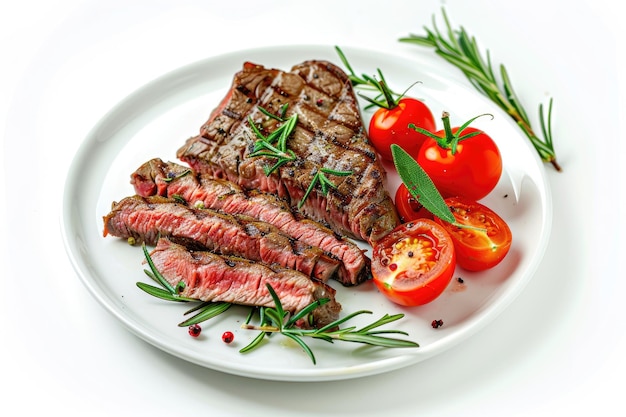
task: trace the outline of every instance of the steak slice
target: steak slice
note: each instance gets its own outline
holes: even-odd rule
[[[306,244],[321,248],[330,256],[340,261],[338,271],[333,277],[346,286],[359,284],[370,277],[370,261],[359,247],[349,240],[338,236],[331,230],[314,221],[295,217],[288,204],[274,195],[257,191],[245,191],[232,182],[212,178],[207,175],[199,174],[182,165],[172,162],[165,162],[157,157],[141,165],[131,176],[131,182],[137,194],[145,197],[154,195],[181,198],[193,206],[200,204],[205,207],[222,211],[231,214],[246,214],[259,220],[270,223],[278,228],[284,233]]]
[[[400,223],[393,202],[385,188],[386,173],[366,135],[356,98],[350,80],[340,68],[327,61],[310,60],[295,66],[289,72],[268,68],[248,62],[235,76],[230,90],[200,130],[199,135],[189,138],[177,152],[177,157],[191,166],[194,170],[234,182],[246,190],[259,190],[275,194],[308,218],[324,223],[337,233],[372,243],[387,233]],[[283,120],[295,114],[299,117],[295,128],[287,141],[287,149],[295,154],[295,159],[287,162],[268,175],[264,172],[278,161],[270,156],[250,156],[258,139],[249,122],[249,117],[266,136],[280,126],[282,122],[265,114],[259,107],[279,117],[287,105]],[[323,188],[313,180],[323,174],[334,185]],[[312,191],[305,200],[306,191],[313,182]],[[340,171],[351,175],[343,176],[332,174]]]
[[[186,284],[179,295],[204,301],[221,302],[252,306],[276,307],[266,285],[269,284],[276,293],[285,311],[295,314],[310,304],[325,298],[330,298],[329,302],[313,310],[311,320],[304,320],[303,327],[307,327],[311,324],[315,327],[321,327],[337,319],[342,306],[335,299],[335,291],[332,287],[292,269],[268,265],[232,256],[221,256],[208,251],[195,251],[165,238],[161,238],[150,255],[155,267],[171,285],[175,286],[181,281]]]
[[[159,237],[171,236],[195,242],[208,250],[221,254],[237,256],[270,264],[276,264],[297,270],[309,276],[326,281],[336,272],[339,262],[327,256],[321,249],[304,244],[285,235],[271,225],[245,216],[224,214],[211,209],[195,209],[173,200],[158,196],[147,197],[134,196],[125,198],[118,203],[113,203],[111,212],[104,217],[104,236],[111,235],[125,239],[132,238],[139,243],[144,242],[150,245],[155,245]]]

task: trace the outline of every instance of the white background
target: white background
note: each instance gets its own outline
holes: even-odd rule
[[[221,415],[299,415],[494,416],[590,414],[622,415],[626,412],[623,395],[626,364],[624,267],[619,258],[623,249],[624,170],[616,165],[624,159],[624,87],[626,70],[623,19],[611,0],[594,0],[505,2],[493,0],[340,1],[134,1],[22,0],[0,5],[0,127],[4,133],[0,189],[2,305],[0,336],[1,380],[0,403],[14,415],[53,413],[112,416]],[[207,57],[258,46],[286,44],[320,44],[367,47],[417,53],[418,47],[398,44],[397,37],[420,32],[444,4],[453,24],[465,26],[491,54],[495,63],[505,63],[516,88],[534,120],[538,103],[554,97],[554,137],[562,173],[545,166],[555,205],[552,235],[545,257],[533,280],[503,314],[472,338],[434,358],[402,370],[356,380],[316,383],[287,383],[252,380],[201,368],[165,354],[131,334],[90,296],[71,267],[63,247],[59,220],[65,173],[82,139],[106,112],[134,90],[166,72]]]

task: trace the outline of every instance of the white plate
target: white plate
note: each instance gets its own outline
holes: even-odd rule
[[[299,381],[339,380],[386,372],[427,359],[462,341],[492,320],[516,297],[532,277],[548,243],[552,213],[551,200],[542,165],[533,148],[510,119],[470,87],[444,79],[439,75],[438,66],[443,65],[435,57],[427,62],[377,51],[343,48],[355,72],[372,74],[380,66],[393,89],[400,91],[417,80],[422,82],[411,90],[412,95],[423,98],[437,116],[444,110],[450,111],[452,124],[459,124],[478,114],[491,112],[496,118],[480,118],[474,125],[488,131],[501,148],[505,170],[498,187],[482,201],[501,215],[511,227],[514,239],[510,253],[500,265],[485,273],[473,274],[457,269],[456,274],[464,279],[463,286],[454,280],[440,297],[428,305],[414,308],[403,308],[389,302],[368,282],[356,288],[346,288],[333,284],[346,313],[368,308],[373,314],[356,318],[354,324],[368,323],[387,313],[406,313],[405,318],[389,327],[405,330],[421,347],[412,349],[386,349],[341,342],[332,344],[315,340],[309,343],[316,355],[317,365],[313,364],[302,350],[278,334],[263,346],[248,354],[238,353],[257,333],[239,328],[249,309],[235,308],[204,324],[201,338],[189,337],[186,328],[177,327],[187,306],[156,299],[138,290],[136,281],[145,281],[142,250],[119,239],[102,236],[102,216],[108,213],[111,203],[133,193],[128,176],[146,160],[155,157],[176,161],[175,152],[187,138],[195,134],[230,86],[234,74],[246,60],[286,70],[306,59],[326,59],[341,64],[332,46],[288,46],[237,52],[195,63],[165,75],[141,88],[110,111],[92,130],[77,153],[69,172],[65,189],[62,225],[67,252],[80,278],[94,297],[129,329],[144,340],[171,354],[199,365],[229,373],[261,379]],[[221,334],[227,329],[235,333],[235,342],[229,345],[221,342]],[[399,183],[397,175],[390,173],[388,186],[392,197]],[[430,323],[436,319],[444,320],[444,326],[435,330]]]

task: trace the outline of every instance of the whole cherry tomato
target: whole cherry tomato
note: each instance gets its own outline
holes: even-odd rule
[[[430,177],[439,191],[444,197],[455,196],[462,196],[475,200],[479,200],[483,198],[493,190],[499,181],[502,173],[502,160],[500,152],[495,142],[484,132],[468,126],[476,117],[460,127],[451,128],[448,114],[444,112],[442,119],[444,125],[444,129],[430,135],[416,126],[411,126],[429,136],[418,151],[416,159],[419,164]]]
[[[451,280],[455,269],[456,262],[454,246],[448,232],[440,225],[430,219],[418,219],[400,225],[374,244],[371,267],[374,283],[383,294],[395,303],[406,306],[417,306],[431,302],[442,293]]]
[[[402,221],[406,222],[420,218],[424,218],[433,219],[434,216],[414,197],[410,193],[404,183],[402,183],[396,192],[395,197],[395,204]]]
[[[475,201],[460,197],[452,197],[445,200],[456,220],[459,224],[470,227],[460,227],[436,218],[434,220],[447,230],[453,241],[458,265],[463,268],[470,271],[481,271],[491,268],[501,262],[509,251],[512,241],[512,233],[506,222],[491,209]]]
[[[400,99],[397,103],[390,104],[388,108],[382,107],[375,112],[370,121],[369,128],[369,137],[372,144],[376,149],[384,160],[392,161],[390,146],[394,143],[400,146],[410,154],[415,155],[427,138],[427,136],[408,127],[409,123],[412,123],[419,127],[431,132],[435,132],[435,120],[430,110],[422,101],[409,97],[405,97]]]

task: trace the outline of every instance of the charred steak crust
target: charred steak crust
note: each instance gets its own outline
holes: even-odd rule
[[[200,129],[199,135],[188,139],[177,152],[177,157],[191,166],[194,170],[234,182],[245,189],[272,193],[288,201],[292,207],[297,208],[314,177],[322,168],[336,171],[351,172],[348,176],[327,175],[336,187],[330,187],[325,197],[317,185],[299,210],[304,216],[328,225],[336,233],[373,243],[400,223],[394,204],[384,186],[386,173],[367,138],[353,88],[346,74],[338,67],[328,61],[310,60],[295,66],[289,72],[268,68],[247,62],[235,76],[230,91]],[[287,144],[288,148],[295,153],[296,159],[281,166],[278,170],[267,176],[264,169],[276,163],[275,157],[249,157],[257,138],[247,121],[249,116],[266,134],[278,128],[280,122],[263,114],[259,106],[277,115],[284,104],[288,105],[285,118],[297,113],[298,123]]]
[[[339,264],[337,260],[329,257],[320,249],[290,238],[271,225],[243,215],[231,215],[208,209],[195,209],[172,199],[159,196],[143,197],[135,195],[113,203],[111,212],[103,217],[104,225],[104,236],[110,235],[126,239],[132,238],[139,243],[144,242],[149,245],[155,245],[159,237],[174,237],[196,242],[204,248],[219,254],[236,256],[269,264],[276,264],[297,270],[307,275],[325,281],[335,274]]]
[[[334,232],[318,223],[307,219],[299,219],[294,216],[288,204],[274,195],[253,190],[245,191],[234,183],[197,173],[182,165],[172,162],[165,162],[158,158],[153,158],[140,166],[131,176],[131,182],[137,194],[145,197],[156,195],[172,198],[176,197],[184,199],[192,206],[198,205],[232,214],[246,214],[259,220],[270,223],[293,238],[312,246],[318,247],[340,262],[337,272],[333,277],[345,286],[357,285],[370,278],[370,261],[359,247],[347,239],[337,236]]]
[[[329,302],[313,310],[311,323],[306,319],[302,327],[309,327],[309,323],[316,327],[321,327],[337,319],[342,306],[335,299],[335,290],[322,282],[294,270],[252,261],[236,257],[219,255],[208,251],[195,251],[165,238],[160,238],[155,248],[151,253],[151,257],[156,267],[169,283],[175,287],[181,280],[186,284],[180,295],[200,300],[216,302],[221,301],[240,305],[276,307],[266,285],[270,284],[280,299],[284,309],[294,314],[313,302],[328,298]]]

